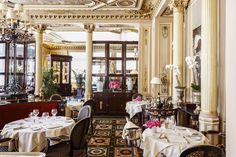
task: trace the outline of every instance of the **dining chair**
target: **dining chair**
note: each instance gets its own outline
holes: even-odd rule
[[[94,100],[92,99],[88,100],[82,105],[85,106],[89,105],[91,108],[91,122],[90,120],[91,125],[90,123],[91,128],[91,132],[92,134],[94,129],[93,128],[93,117],[95,112],[95,108],[96,104]]]
[[[57,115],[60,116],[65,116],[65,113],[66,101],[65,102],[60,94],[52,94],[50,98],[50,101],[58,101],[58,111]]]
[[[52,94],[50,97],[50,101],[57,100],[63,100],[62,96],[59,94]]]
[[[64,157],[69,155],[71,157],[75,156],[73,155],[79,156],[83,156],[87,154],[87,138],[89,127],[90,121],[90,117],[88,117],[80,120],[75,124],[71,131],[70,136],[68,139],[63,141],[58,144],[51,146],[49,146],[47,154],[47,157]]]
[[[84,118],[88,118],[87,117],[91,118],[91,109],[92,111],[91,106],[87,106],[89,105],[85,106],[84,106],[80,109],[78,114],[76,118],[76,121],[78,121]]]
[[[188,148],[181,153],[180,157],[225,157],[225,153],[224,150],[216,146],[210,145],[200,145],[196,146]]]
[[[4,137],[0,135],[0,152],[8,152],[17,151],[16,140],[15,138],[4,138]]]

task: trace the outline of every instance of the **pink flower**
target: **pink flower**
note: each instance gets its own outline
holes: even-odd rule
[[[137,96],[135,100],[136,101],[142,101],[142,97],[141,96]]]
[[[121,84],[120,80],[116,79],[115,80],[111,80],[109,83],[109,88],[112,89],[120,89]]]
[[[150,120],[145,123],[148,128],[151,128],[155,126],[157,127],[161,127],[161,122],[158,120]]]

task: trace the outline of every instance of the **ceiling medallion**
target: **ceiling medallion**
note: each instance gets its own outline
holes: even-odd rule
[[[135,3],[135,1],[131,0],[119,0],[116,4],[118,5],[116,6],[123,7],[130,7],[134,5]]]

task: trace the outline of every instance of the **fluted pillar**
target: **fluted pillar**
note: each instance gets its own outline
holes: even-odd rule
[[[172,87],[173,91],[172,96],[173,94],[173,99],[176,103],[177,97],[176,86],[183,86],[183,59],[184,55],[183,50],[183,42],[184,44],[183,37],[184,33],[183,30],[184,8],[187,6],[188,0],[172,0],[170,4],[170,6],[173,10],[173,65],[178,66],[180,74],[178,76],[178,81],[176,77],[173,72],[173,82]]]
[[[95,26],[92,24],[86,24],[85,23],[84,28],[86,32],[86,57],[87,63],[86,68],[86,72],[85,89],[85,100],[88,100],[92,98],[92,33],[94,30]]]
[[[42,58],[43,60],[43,55],[42,51],[43,47],[42,48],[43,40],[43,32],[46,28],[46,25],[39,25],[35,28],[37,28],[36,41],[36,66],[35,70],[36,68],[35,75],[35,95],[39,95],[40,93],[40,89],[42,86],[42,78],[43,68],[42,64],[43,62]]]
[[[199,128],[201,131],[212,130],[219,130],[219,119],[217,113],[217,1],[213,0],[205,0],[203,1],[202,2],[202,24],[201,28],[202,32],[202,37],[201,41],[202,45],[201,56],[201,111],[199,119]]]

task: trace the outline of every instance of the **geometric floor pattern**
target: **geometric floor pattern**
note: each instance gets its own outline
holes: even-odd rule
[[[87,156],[90,157],[131,157],[131,147],[127,146],[126,142],[122,137],[122,133],[124,126],[126,122],[125,118],[112,118],[108,117],[110,118],[94,118],[93,124],[94,126],[94,132],[89,138]],[[141,150],[136,148],[134,148],[134,153],[135,157],[141,157]]]

